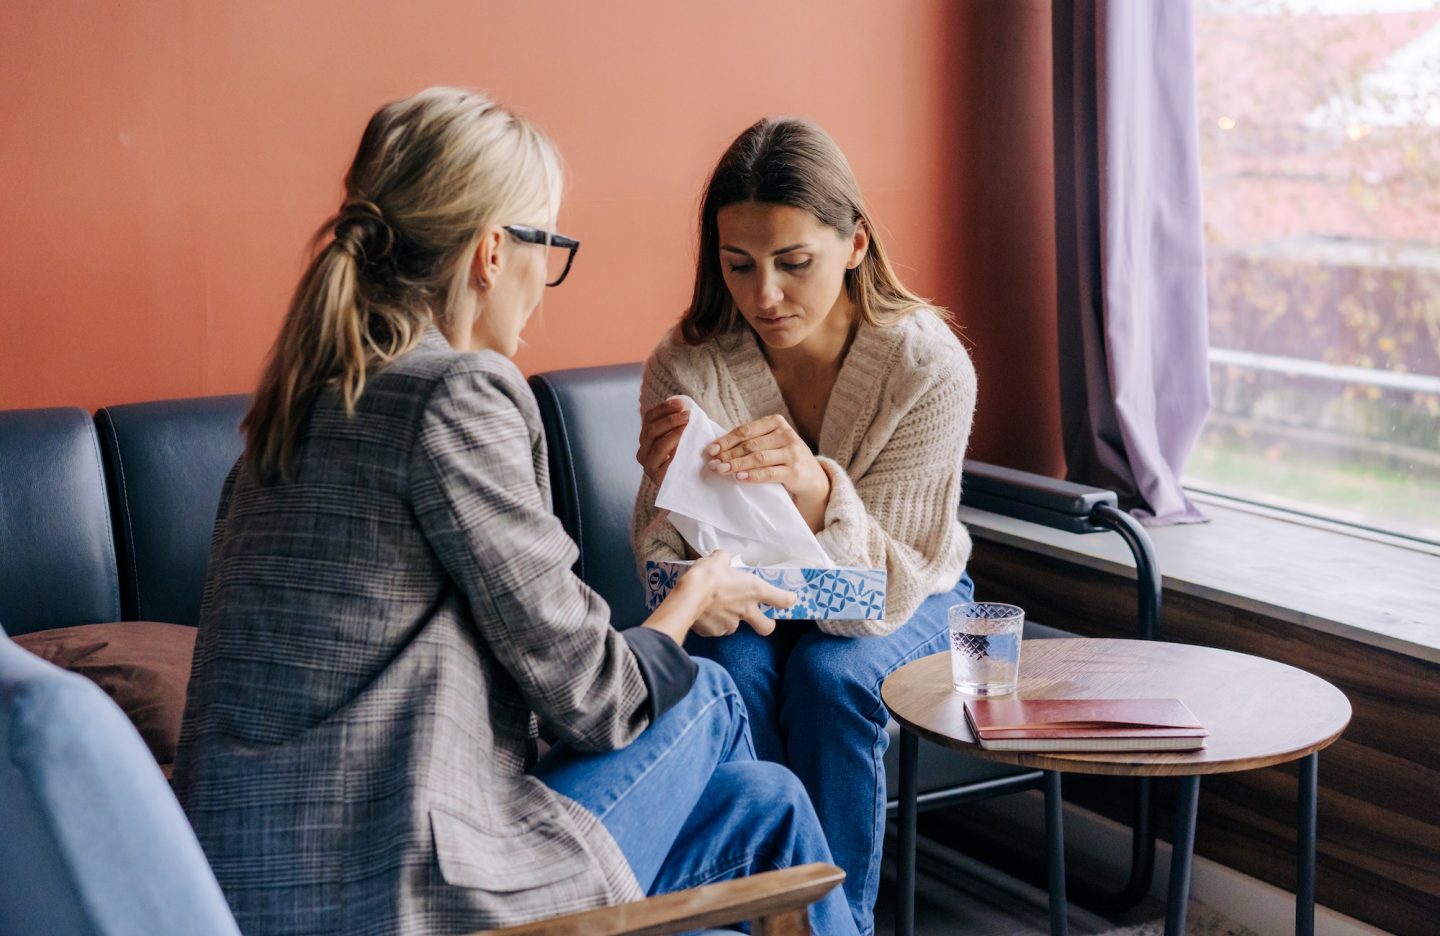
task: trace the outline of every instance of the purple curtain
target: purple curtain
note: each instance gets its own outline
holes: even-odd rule
[[[1193,12],[1191,0],[1053,0],[1058,291],[1062,419],[1068,479],[1117,490],[1123,506],[1149,526],[1205,520],[1180,487],[1179,475],[1209,411],[1208,335],[1196,111]]]

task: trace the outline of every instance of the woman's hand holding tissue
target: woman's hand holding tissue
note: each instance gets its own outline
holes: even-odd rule
[[[680,397],[672,397],[644,412],[642,419],[642,426],[636,458],[647,476],[657,487],[662,484],[670,462],[676,451],[680,437],[688,422],[689,413]]]
[[[831,490],[830,478],[802,438],[783,416],[772,415],[738,426],[706,448],[710,459],[706,468],[719,474],[732,476],[740,483],[777,482],[785,486],[813,533],[822,528]]]
[[[798,599],[794,593],[778,589],[751,573],[732,567],[730,553],[717,549],[707,557],[696,561],[643,626],[659,629],[681,643],[688,630],[705,637],[726,636],[735,632],[741,621],[747,622],[760,635],[767,635],[774,631],[775,622],[764,615],[761,604],[788,609]]]

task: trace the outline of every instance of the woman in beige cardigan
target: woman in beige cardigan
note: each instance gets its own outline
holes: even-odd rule
[[[709,469],[741,483],[783,483],[829,556],[839,565],[887,569],[888,583],[885,620],[787,622],[766,638],[745,627],[725,641],[691,640],[690,652],[719,661],[733,676],[746,703],[759,756],[791,766],[810,792],[836,860],[846,870],[846,894],[861,933],[871,933],[887,801],[883,768],[888,715],[878,692],[884,677],[906,662],[944,648],[947,606],[971,600],[973,589],[965,570],[971,539],[957,518],[963,458],[975,403],[976,375],[944,312],[929,306],[900,283],[882,249],[844,155],[821,129],[802,120],[761,120],[735,140],[712,173],[702,206],[696,283],[691,306],[646,362],[641,403],[645,416],[637,458],[645,469],[632,530],[638,560],[683,558],[686,545],[653,502],[688,416],[673,396],[688,395],[729,432],[709,446]]]

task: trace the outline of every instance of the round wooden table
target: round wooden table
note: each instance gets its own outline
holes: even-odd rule
[[[1209,731],[1205,747],[1196,751],[1033,753],[985,750],[974,740],[963,711],[968,697],[952,690],[948,651],[913,661],[886,678],[882,698],[901,728],[899,813],[900,863],[897,935],[908,936],[913,930],[916,792],[915,765],[919,737],[991,761],[1044,770],[1052,934],[1067,931],[1059,776],[1067,772],[1135,777],[1174,776],[1180,779],[1165,933],[1183,934],[1188,895],[1200,777],[1205,774],[1245,771],[1301,759],[1298,814],[1296,932],[1313,934],[1316,797],[1318,752],[1337,739],[1352,717],[1347,697],[1327,681],[1285,664],[1231,651],[1154,641],[1076,638],[1025,641],[1022,645],[1018,694],[1023,699],[1179,698]]]

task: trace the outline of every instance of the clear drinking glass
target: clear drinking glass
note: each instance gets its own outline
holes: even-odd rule
[[[948,617],[952,671],[952,684],[955,691],[976,696],[1000,695],[1015,691],[1017,686],[1020,646],[1024,617],[1024,610],[1011,604],[976,602],[951,606],[948,610]]]

